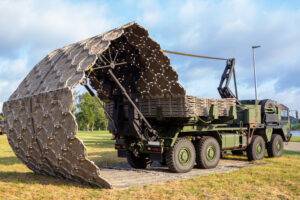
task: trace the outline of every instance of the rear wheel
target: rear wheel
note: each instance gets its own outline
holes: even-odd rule
[[[271,157],[278,157],[282,155],[283,153],[283,146],[284,148],[283,140],[281,136],[282,135],[277,134],[273,134],[271,138],[271,140],[272,141],[268,142],[267,146],[268,156]]]
[[[172,172],[182,173],[187,172],[188,172],[194,167],[196,154],[194,146],[191,141],[186,138],[178,138],[173,147],[171,147],[169,151],[166,154],[166,161],[167,165]]]
[[[264,139],[260,136],[258,135],[254,135],[252,138],[252,142],[250,144],[247,148],[247,156],[249,161],[258,160],[262,159],[264,157],[265,151],[265,143]]]
[[[128,151],[127,154],[127,161],[131,167],[138,169],[144,169],[148,167],[149,165],[150,167],[151,161],[148,155],[144,154],[140,154],[136,155],[131,151]]]
[[[207,169],[216,167],[218,165],[220,158],[220,154],[221,154],[220,150],[220,146],[218,142],[215,138],[207,136],[203,137],[196,143],[196,160],[197,166],[198,168]]]

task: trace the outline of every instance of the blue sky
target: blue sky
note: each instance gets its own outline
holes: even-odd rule
[[[258,89],[260,98],[271,98],[281,102],[294,109],[300,110],[300,52],[300,1],[217,0],[213,1],[189,0],[140,1],[128,0],[120,1],[110,0],[106,1],[68,0],[58,0],[46,1],[28,0],[20,1],[0,0],[0,110],[3,103],[16,88],[20,82],[39,60],[52,50],[82,39],[93,36],[131,21],[136,21],[149,30],[151,37],[161,44],[162,48],[171,50],[225,57],[233,57],[237,58],[238,89],[242,99],[253,98],[254,94],[251,63],[251,46],[258,44],[262,46],[257,52]],[[180,81],[190,95],[218,98],[217,87],[225,62],[209,61],[171,56],[172,64],[179,74]]]

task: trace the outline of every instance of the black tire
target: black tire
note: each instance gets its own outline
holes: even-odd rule
[[[232,155],[236,155],[240,156],[243,155],[244,151],[243,153],[243,150],[232,150],[231,153],[232,151]]]
[[[145,169],[150,166],[152,162],[151,161],[149,157],[150,156],[148,156],[144,154],[140,154],[136,156],[133,152],[129,151],[128,151],[126,155],[127,157],[127,161],[132,168],[139,169]]]
[[[216,167],[218,164],[221,156],[220,147],[220,146],[217,140],[213,137],[205,136],[198,140],[195,147],[196,147],[196,163],[198,168],[204,169],[208,169]]]
[[[280,157],[283,153],[283,149],[284,145],[283,140],[281,136],[282,135],[277,134],[273,134],[271,138],[270,142],[268,142],[267,147],[268,156],[271,157]]]
[[[172,172],[180,173],[189,172],[194,167],[196,154],[194,146],[191,141],[186,138],[178,138],[173,147],[172,147],[167,151],[166,156],[166,161],[167,165]]]
[[[247,156],[249,161],[258,160],[263,159],[264,158],[265,150],[265,142],[262,136],[256,135],[254,135],[251,142],[247,148]]]

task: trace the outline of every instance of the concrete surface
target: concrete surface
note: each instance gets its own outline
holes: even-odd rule
[[[237,170],[241,168],[256,165],[258,163],[250,162],[243,160],[225,159],[221,159],[219,164],[216,168],[212,169],[194,169],[190,172],[186,173],[173,173],[168,171],[167,167],[161,167],[158,163],[154,163],[149,169],[145,170],[134,169],[130,167],[127,163],[123,163],[110,166],[101,169],[101,176],[111,183],[114,188],[127,188],[133,186],[139,186],[151,184],[155,184],[162,183],[168,181],[177,180],[188,179],[199,176],[204,176],[210,174],[231,172]],[[300,152],[300,142],[289,142],[287,145],[285,142],[285,149],[287,150]]]
[[[300,152],[300,142],[290,142],[286,144],[285,145],[285,150],[295,151]]]
[[[105,168],[101,168],[101,177],[105,178],[108,181],[112,184],[113,188],[126,188],[132,186],[138,186],[150,184],[155,184],[173,180],[188,179],[198,176],[202,176],[215,173],[221,173],[234,171],[244,167],[254,165],[254,163],[246,161],[236,160],[232,160],[222,159],[217,167],[213,169],[194,169],[187,173],[175,173],[169,172],[166,167],[162,167],[158,165],[146,170],[139,170],[130,168],[128,164],[124,163],[118,165]]]

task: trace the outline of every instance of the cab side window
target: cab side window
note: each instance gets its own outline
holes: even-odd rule
[[[287,121],[289,116],[288,115],[288,110],[282,110],[281,113],[281,120],[283,121]]]

